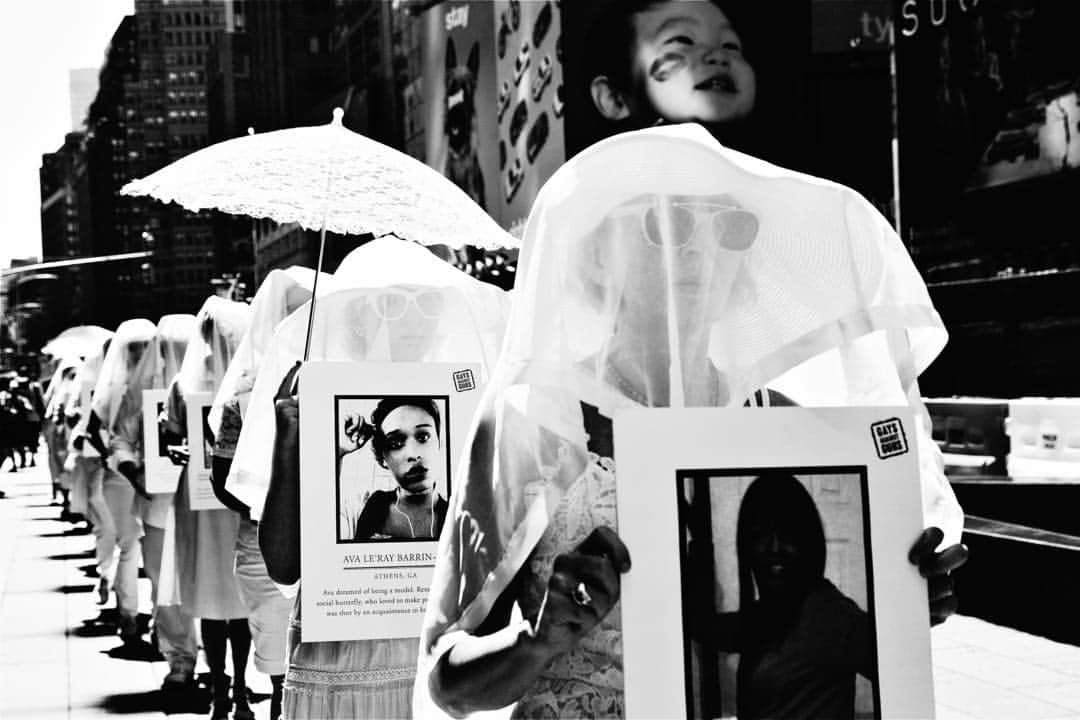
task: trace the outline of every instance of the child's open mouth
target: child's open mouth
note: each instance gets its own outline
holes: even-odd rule
[[[695,86],[695,89],[702,90],[726,93],[733,93],[737,91],[737,85],[731,76],[725,73],[721,73],[708,78]]]

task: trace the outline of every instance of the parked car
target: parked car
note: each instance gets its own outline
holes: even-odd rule
[[[497,100],[497,124],[500,123],[510,103],[511,86],[508,80],[504,80],[500,89]]]
[[[511,146],[515,145],[528,119],[528,112],[525,100],[521,100],[516,107],[511,120],[509,128],[509,138]]]
[[[520,158],[515,158],[511,166],[507,171],[504,180],[504,190],[507,203],[511,202],[512,199],[523,180],[524,172]]]
[[[552,23],[553,12],[550,2],[545,2],[544,6],[540,10],[533,25],[532,36],[533,47],[539,48],[542,41],[546,35]]]
[[[526,144],[526,155],[529,162],[533,163],[547,139],[549,132],[549,123],[547,113],[541,112],[534,122],[528,134]]]
[[[500,26],[497,33],[497,54],[499,59],[504,59],[507,46],[507,39],[511,32],[507,22],[506,13],[500,13]]]
[[[552,106],[553,113],[557,117],[561,117],[565,110],[565,103],[563,95],[563,86],[561,83],[555,90]]]
[[[532,82],[531,94],[534,101],[539,101],[546,87],[552,81],[553,67],[550,55],[546,55],[538,65],[536,75]]]
[[[515,86],[519,85],[522,78],[530,63],[530,47],[528,42],[524,41],[521,46],[515,61],[514,76],[514,82]]]
[[[520,0],[510,0],[509,4],[510,16],[509,14],[511,30],[516,31],[520,25],[521,13]]]

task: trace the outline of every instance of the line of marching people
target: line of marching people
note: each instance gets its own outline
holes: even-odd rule
[[[264,509],[275,443],[275,394],[282,379],[301,357],[316,273],[296,267],[269,273],[250,305],[210,296],[195,315],[165,315],[156,324],[147,319],[125,320],[95,354],[59,359],[45,395],[45,429],[51,471],[74,517],[85,514],[94,534],[100,605],[115,597],[119,634],[126,645],[143,643],[137,619],[139,563],[150,579],[153,607],[149,639],[169,664],[162,685],[164,709],[188,707],[198,693],[194,671],[200,646],[210,671],[211,719],[253,719],[245,677],[250,654],[256,670],[270,676],[272,688],[270,717],[403,717],[409,714],[418,639],[299,644],[298,571],[283,584],[282,556],[299,556],[298,506]],[[319,303],[312,334],[311,360],[476,361],[489,371],[497,353],[508,311],[508,293],[465,275],[420,246],[389,237],[370,242],[347,255],[335,273],[318,276]],[[208,391],[216,397],[202,428],[212,443],[212,484],[222,509],[192,510],[188,486],[187,399]],[[175,492],[148,493],[144,434],[154,431],[176,467]],[[143,390],[168,389],[156,428],[144,428]],[[385,664],[400,668],[403,678],[386,683]],[[231,654],[233,677],[226,676],[226,653]],[[272,574],[266,562],[278,563]]]

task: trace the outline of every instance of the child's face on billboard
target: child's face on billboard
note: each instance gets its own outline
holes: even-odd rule
[[[754,71],[742,55],[742,44],[724,13],[709,1],[677,2],[665,2],[633,16],[636,41],[633,58],[633,78],[639,102],[647,102],[658,115],[669,122],[697,121],[707,123],[721,123],[739,119],[751,113],[755,102],[756,84]]]

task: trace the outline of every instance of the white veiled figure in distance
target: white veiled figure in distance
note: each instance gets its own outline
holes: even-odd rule
[[[140,523],[133,511],[134,489],[127,479],[118,473],[115,458],[109,455],[106,467],[102,467],[98,459],[86,457],[79,460],[90,490],[88,501],[93,517],[99,576],[99,599],[106,597],[109,589],[115,591],[122,635],[132,640],[138,635],[135,618],[138,610],[138,569],[140,561],[139,539],[142,533]],[[147,319],[128,319],[119,325],[104,356],[91,397],[88,432],[97,434],[106,450],[110,444],[110,432],[133,372],[146,353],[156,330],[155,325]]]
[[[386,237],[366,244],[349,255],[334,274],[336,291],[318,300],[309,358],[314,360],[478,363],[482,380],[489,377],[502,337],[509,299],[504,291],[471,278],[435,257],[421,246]],[[362,717],[409,718],[417,641],[413,638],[364,641],[303,643],[298,600],[290,628],[288,669],[286,674],[284,705],[287,717]],[[302,307],[279,325],[269,352],[260,369],[228,486],[255,510],[262,510],[270,477],[271,455],[267,450],[275,444],[274,397],[285,375],[302,356],[306,336],[308,307]],[[359,513],[361,488],[354,488],[354,510]],[[264,515],[260,529],[263,533],[273,520]],[[363,447],[349,455],[370,455],[370,447]],[[342,462],[342,475],[348,474],[350,465]]]
[[[244,618],[247,612],[240,598],[233,573],[233,554],[237,537],[239,516],[227,509],[191,511],[187,489],[189,467],[184,467],[174,498],[172,524],[166,527],[162,564],[162,590],[168,601],[175,601],[177,596],[166,590],[165,583],[173,577],[171,564],[174,560],[180,602],[186,612],[195,617],[217,620]],[[193,393],[214,391],[220,384],[250,320],[250,307],[244,304],[211,295],[198,312],[180,369],[170,386],[167,404],[167,430],[177,436],[186,437],[187,411],[186,398]],[[169,549],[174,550],[175,556],[170,558]]]
[[[234,357],[231,361],[216,395],[208,419],[211,430],[218,436],[221,423],[223,406],[230,401],[238,402],[242,418],[261,362],[278,323],[306,302],[311,296],[316,274],[314,270],[300,266],[293,266],[284,270],[272,269],[263,280],[251,302],[251,321]],[[318,291],[321,296],[333,290],[333,276],[322,272],[318,280]]]
[[[147,319],[139,318],[123,321],[116,330],[109,348],[105,355],[94,389],[91,404],[91,409],[101,421],[102,428],[107,432],[113,423],[134,373],[146,354],[149,346],[156,332],[156,325]]]
[[[275,698],[272,707],[280,704],[280,683],[285,671],[285,640],[292,599],[284,595],[269,577],[258,543],[257,526],[247,516],[247,510],[224,488],[228,467],[231,463],[250,397],[262,360],[272,342],[274,330],[280,322],[310,299],[317,273],[309,268],[294,266],[285,270],[273,269],[261,283],[251,303],[251,322],[225,374],[209,414],[208,422],[215,439],[214,458],[215,491],[221,501],[241,514],[235,557],[235,575],[240,593],[249,612],[248,619],[251,628],[256,670],[273,677]],[[333,290],[333,277],[324,273],[318,279],[318,294],[323,295]]]
[[[65,423],[63,410],[79,369],[84,360],[78,355],[67,355],[60,358],[44,393],[45,413],[43,420],[42,435],[46,443],[48,455],[48,463],[53,489],[53,497],[64,488],[70,488],[69,473],[63,468],[67,453],[69,429]]]
[[[132,511],[142,522],[141,547],[144,567],[151,583],[152,622],[158,641],[158,646],[169,666],[166,684],[174,683],[182,685],[190,681],[193,676],[197,647],[193,618],[176,603],[159,602],[162,560],[165,530],[172,507],[174,492],[145,494],[145,456],[142,394],[144,390],[166,389],[179,371],[190,338],[196,329],[196,316],[189,314],[167,314],[159,319],[148,348],[130,375],[122,398],[109,427],[111,456],[116,468],[138,492],[134,494]],[[174,588],[178,585],[173,576],[165,585]],[[180,468],[175,468],[176,477],[180,476]],[[169,567],[175,569],[175,564],[170,562]]]
[[[118,405],[112,413],[108,426],[111,447],[117,468],[124,463],[132,463],[140,489],[146,489],[142,478],[145,462],[143,437],[142,394],[144,390],[166,389],[179,371],[189,339],[195,328],[195,316],[190,314],[167,314],[159,319],[146,351],[127,379],[126,386]],[[160,529],[165,527],[165,518],[172,501],[172,493],[154,493],[149,499],[137,494],[134,507],[144,523]]]
[[[540,192],[527,223],[506,342],[455,476],[451,515],[442,534],[423,635],[415,714],[434,713],[426,679],[432,667],[461,642],[473,654],[477,629],[512,631],[510,609],[515,603],[531,626],[537,622],[556,556],[573,551],[598,528],[616,526],[612,418],[619,407],[741,406],[745,404],[912,404],[924,416],[915,379],[943,347],[947,336],[923,283],[898,237],[868,201],[844,186],[783,169],[723,147],[698,125],[676,125],[616,135],[592,146],[561,167]],[[515,716],[621,716],[623,711],[620,616],[617,604],[569,650],[557,655],[513,697],[468,697],[469,709],[516,702]],[[927,454],[921,476],[927,523],[942,526],[948,539],[959,538],[962,516],[935,456],[926,424],[916,428]],[[486,686],[501,691],[499,675],[493,669]],[[774,384],[786,394],[756,392]],[[505,677],[525,677],[518,664]]]
[[[100,347],[87,357],[78,370],[64,402],[63,411],[68,423],[77,418],[67,436],[68,444],[65,460],[65,479],[68,484],[67,490],[70,491],[71,511],[77,513],[92,512],[88,505],[91,489],[90,480],[83,465],[78,462],[79,458],[100,458],[100,453],[85,441],[89,424],[93,392],[100,374],[105,355],[112,340],[111,335]]]

